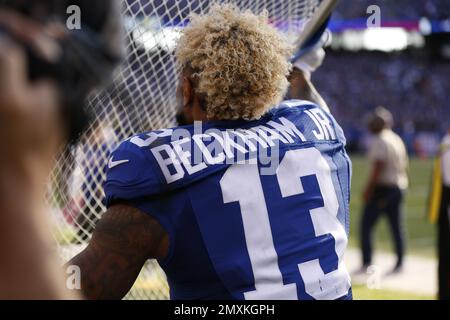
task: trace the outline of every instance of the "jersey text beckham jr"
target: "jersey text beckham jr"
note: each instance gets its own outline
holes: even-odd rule
[[[157,219],[169,234],[170,246],[168,256],[158,262],[167,274],[172,299],[351,299],[350,279],[343,261],[348,235],[351,164],[345,150],[345,139],[341,129],[331,115],[310,102],[291,100],[282,103],[257,121],[216,121],[195,125],[144,133],[126,140],[112,153],[105,186],[106,202],[109,207],[117,201],[124,201]]]

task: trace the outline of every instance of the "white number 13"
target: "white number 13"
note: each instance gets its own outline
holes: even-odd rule
[[[305,292],[315,299],[334,299],[344,296],[350,288],[350,280],[344,264],[342,260],[347,243],[347,238],[345,230],[337,218],[339,205],[331,176],[331,171],[329,165],[318,150],[314,148],[291,150],[286,153],[277,170],[277,178],[283,199],[284,198],[302,194],[304,190],[300,178],[305,176],[316,175],[325,206],[310,210],[311,217],[316,237],[331,234],[335,240],[335,249],[338,259],[338,268],[325,275],[317,259],[298,264],[299,271],[305,285]],[[244,297],[248,300],[270,299],[295,300],[299,298],[297,294],[297,287],[296,283],[284,284],[282,276],[278,263],[278,258],[274,245],[267,207],[257,165],[253,164],[233,165],[226,172],[220,182],[224,203],[239,202],[243,223],[247,248],[254,276],[256,290],[244,293]]]

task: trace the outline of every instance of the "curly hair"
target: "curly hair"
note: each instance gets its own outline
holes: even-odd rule
[[[289,85],[287,78],[291,69],[291,65],[288,60],[292,50],[284,35],[269,24],[267,11],[257,15],[249,11],[241,11],[233,5],[217,5],[213,5],[207,15],[192,15],[190,25],[185,28],[180,38],[175,52],[178,64],[181,69],[189,68],[193,70],[192,76],[195,80],[195,91],[204,103],[208,119],[225,120],[233,120],[240,119],[251,120],[258,119],[272,107],[278,104],[284,96]]]

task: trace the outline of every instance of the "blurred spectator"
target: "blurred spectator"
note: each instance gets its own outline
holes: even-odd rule
[[[382,214],[386,214],[392,231],[395,244],[395,249],[397,256],[397,263],[393,272],[401,271],[403,260],[405,243],[404,242],[402,208],[404,193],[408,185],[407,169],[408,165],[408,158],[404,144],[400,137],[391,130],[393,121],[392,114],[387,110],[382,107],[378,107],[368,121],[368,127],[374,136],[369,150],[368,157],[372,168],[369,179],[364,194],[364,200],[365,206],[362,221],[361,235],[363,260],[363,270],[370,266],[372,261],[372,231],[378,219]]]

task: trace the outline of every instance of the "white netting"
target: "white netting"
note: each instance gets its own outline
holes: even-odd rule
[[[95,225],[105,210],[102,186],[105,179],[105,168],[109,159],[109,154],[119,142],[136,133],[152,130],[175,125],[175,91],[177,79],[174,63],[173,50],[179,30],[186,24],[189,13],[194,12],[199,13],[206,12],[213,2],[208,0],[124,0],[123,12],[127,31],[126,37],[128,50],[127,60],[110,87],[91,98],[90,105],[96,113],[95,121],[83,137],[78,147],[67,151],[59,161],[53,174],[49,194],[49,200],[56,223],[55,234],[63,260],[69,259],[83,248],[89,239]],[[293,40],[297,37],[305,21],[322,0],[235,0],[218,2],[231,2],[242,8],[250,9],[254,12],[260,12],[264,9],[268,10],[271,22],[279,28]],[[168,287],[163,273],[154,261],[149,261],[127,297],[133,299],[168,299]]]

